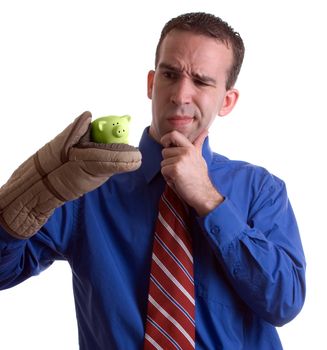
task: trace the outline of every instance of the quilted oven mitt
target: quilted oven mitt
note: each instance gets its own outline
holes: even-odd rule
[[[60,206],[65,202],[75,199],[100,186],[114,174],[136,170],[141,165],[141,154],[137,148],[126,144],[103,144],[92,142],[90,137],[91,133],[91,121],[92,117],[90,112],[85,112],[71,123],[67,128],[28,159],[16,170],[5,185],[0,188],[0,223],[7,232],[16,238],[27,239],[37,232],[46,222],[56,208]]]

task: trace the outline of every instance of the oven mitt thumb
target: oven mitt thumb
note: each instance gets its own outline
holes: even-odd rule
[[[141,165],[141,154],[137,148],[126,144],[103,144],[92,142],[90,138],[91,120],[91,112],[85,112],[70,125],[66,129],[27,160],[16,170],[6,184],[0,188],[0,223],[7,232],[17,238],[25,239],[30,237],[34,234],[44,225],[55,209],[67,201],[75,199],[100,186],[114,174],[136,170]]]

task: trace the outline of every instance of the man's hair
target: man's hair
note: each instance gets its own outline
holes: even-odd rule
[[[172,19],[166,23],[162,30],[161,35],[156,49],[155,64],[156,68],[159,60],[160,50],[162,42],[168,33],[174,29],[192,32],[197,34],[201,34],[210,37],[215,38],[224,44],[229,48],[232,47],[233,57],[233,61],[227,76],[226,83],[226,88],[227,90],[233,87],[237,79],[243,61],[245,48],[241,36],[227,23],[220,18],[208,13],[198,12],[193,13],[186,13]]]

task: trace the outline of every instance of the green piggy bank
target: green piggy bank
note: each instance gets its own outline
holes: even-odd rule
[[[131,118],[128,114],[123,116],[107,116],[99,118],[93,121],[91,127],[91,135],[92,141],[99,143],[124,143],[128,144],[129,124]]]

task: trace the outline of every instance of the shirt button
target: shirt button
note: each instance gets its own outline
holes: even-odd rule
[[[233,269],[233,274],[236,275],[239,273],[240,269],[241,268],[237,267]]]
[[[213,226],[211,229],[211,233],[214,234],[219,234],[220,232],[220,228],[217,226]]]

